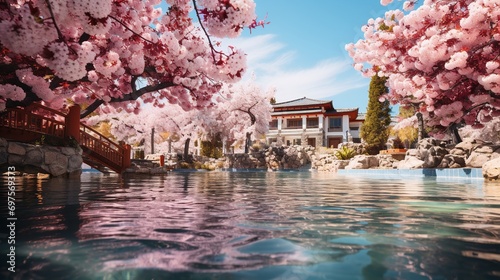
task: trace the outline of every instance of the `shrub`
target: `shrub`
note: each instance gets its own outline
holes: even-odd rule
[[[194,168],[197,169],[201,169],[203,168],[203,164],[201,162],[197,161],[195,162],[194,163]]]
[[[356,155],[356,151],[353,149],[346,146],[343,146],[342,148],[336,151],[335,155],[337,158],[338,159],[343,160],[347,160],[352,158]]]

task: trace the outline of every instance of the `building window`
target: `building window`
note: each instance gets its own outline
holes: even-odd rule
[[[338,118],[338,117],[336,118],[329,118],[329,127],[328,131],[332,132],[341,131],[342,131],[342,118]]]
[[[308,145],[313,146],[311,147],[316,147],[316,138],[308,138],[307,141]]]
[[[270,122],[269,123],[269,129],[272,130],[276,130],[278,127],[278,121],[279,120],[275,119]]]
[[[359,127],[350,127],[348,128],[352,131],[356,131],[359,130]]]
[[[318,118],[307,118],[307,128],[317,128],[319,127],[319,123]]]
[[[302,128],[302,119],[288,119],[287,122],[287,128],[293,129],[296,128]]]
[[[301,139],[293,139],[293,144],[296,145],[301,145]]]

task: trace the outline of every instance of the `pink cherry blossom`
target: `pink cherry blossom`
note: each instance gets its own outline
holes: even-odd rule
[[[480,127],[500,113],[500,71],[499,67],[500,63],[500,12],[498,1],[484,0],[426,0],[418,8],[407,14],[397,10],[387,12],[383,18],[371,19],[362,29],[365,34],[365,39],[346,45],[346,50],[353,59],[354,69],[369,77],[376,74],[387,77],[389,92],[384,98],[394,104],[411,104],[418,105],[426,123],[436,132],[448,130],[453,124],[462,123],[468,124],[472,127]],[[415,5],[415,0],[404,4],[405,8]],[[381,1],[383,5],[393,1]]]
[[[159,7],[160,0],[123,1],[113,0],[23,0],[19,1],[8,1],[0,6],[0,48],[1,52],[0,67],[3,73],[11,73],[0,77],[0,103],[5,107],[25,106],[34,101],[44,101],[49,105],[59,108],[67,106],[69,100],[85,107],[82,118],[103,104],[131,112],[137,112],[141,109],[136,100],[144,96],[143,102],[155,106],[162,106],[167,103],[179,104],[184,109],[200,109],[210,105],[212,96],[218,92],[222,84],[238,82],[246,71],[246,55],[236,47],[221,49],[212,42],[212,37],[236,37],[246,28],[254,28],[258,25],[255,14],[255,3],[251,0],[167,0],[168,11],[162,11]]]

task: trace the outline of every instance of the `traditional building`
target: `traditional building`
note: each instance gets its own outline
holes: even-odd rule
[[[270,124],[269,131],[266,135],[266,140],[269,145],[275,142],[287,145],[310,145],[316,147],[324,146],[336,148],[340,143],[350,141],[357,142],[361,142],[359,134],[361,125],[364,120],[364,115],[358,114],[358,108],[344,109],[338,109],[334,108],[332,101],[318,100],[310,99],[305,97],[299,99],[273,104],[272,120]]]

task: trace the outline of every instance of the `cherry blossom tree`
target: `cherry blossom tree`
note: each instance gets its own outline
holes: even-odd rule
[[[275,90],[271,88],[264,92],[254,81],[254,77],[248,81],[239,83],[235,85],[225,85],[221,90],[220,94],[217,98],[219,105],[212,110],[210,116],[212,126],[207,131],[219,133],[227,146],[234,143],[239,140],[244,140],[245,153],[247,153],[250,144],[253,139],[257,139],[262,136],[268,131],[272,108],[271,101],[275,94]]]
[[[7,107],[26,106],[36,101],[41,101],[50,106],[59,109],[71,103],[82,105],[85,109],[82,113],[83,118],[103,104],[112,104],[129,112],[138,112],[141,102],[136,101],[140,97],[143,102],[160,107],[167,103],[176,104],[187,110],[204,108],[211,103],[211,97],[220,90],[221,83],[238,82],[245,70],[245,54],[232,46],[227,50],[217,50],[218,42],[213,41],[212,37],[237,37],[245,27],[254,28],[265,23],[255,21],[255,3],[251,0],[166,0],[168,11],[163,11],[159,8],[160,0],[8,0],[0,2],[0,111]],[[200,23],[194,23],[190,15],[192,10]]]
[[[97,125],[102,122],[110,123],[111,133],[118,141],[124,141],[129,144],[140,143],[147,143],[151,137],[151,130],[155,130],[155,142],[160,144],[163,140],[160,135],[161,131],[177,135],[179,139],[178,143],[184,143],[185,154],[187,155],[187,149],[192,147],[191,139],[201,139],[205,140],[216,135],[220,135],[224,141],[230,144],[238,140],[255,139],[265,134],[268,130],[272,107],[269,100],[275,95],[273,90],[263,91],[252,80],[247,82],[234,85],[224,84],[218,94],[213,97],[212,104],[198,110],[185,110],[178,104],[168,104],[161,108],[152,106],[135,114],[121,108],[117,109],[111,106],[103,106],[99,111],[105,112],[91,117],[86,120],[88,125]]]
[[[500,117],[500,5],[499,1],[483,0],[425,0],[419,7],[408,13],[398,10],[388,11],[383,18],[372,19],[362,28],[365,39],[346,45],[346,49],[355,62],[354,67],[367,76],[379,75],[388,78],[387,85],[391,91],[382,98],[390,100],[393,104],[412,105],[418,107],[417,114],[430,127],[434,127],[434,136],[444,136],[444,132],[454,130],[463,123],[479,129],[493,119]],[[416,1],[405,1],[404,8],[409,9],[414,7]],[[387,4],[393,1],[382,0],[381,4]]]
[[[203,108],[199,110],[184,110],[179,104],[168,104],[161,108],[147,105],[148,108],[141,110],[136,113],[131,113],[121,108],[117,109],[111,106],[104,106],[98,111],[105,111],[105,113],[97,114],[86,119],[87,125],[96,126],[102,123],[109,123],[110,132],[116,140],[141,147],[145,150],[152,145],[157,145],[159,151],[166,151],[168,142],[160,135],[165,132],[177,138],[174,144],[176,151],[184,148],[186,157],[187,152],[193,145],[191,139],[196,137],[205,133],[206,124],[205,117],[207,108]],[[151,143],[151,139],[154,130],[153,139],[154,143]]]

